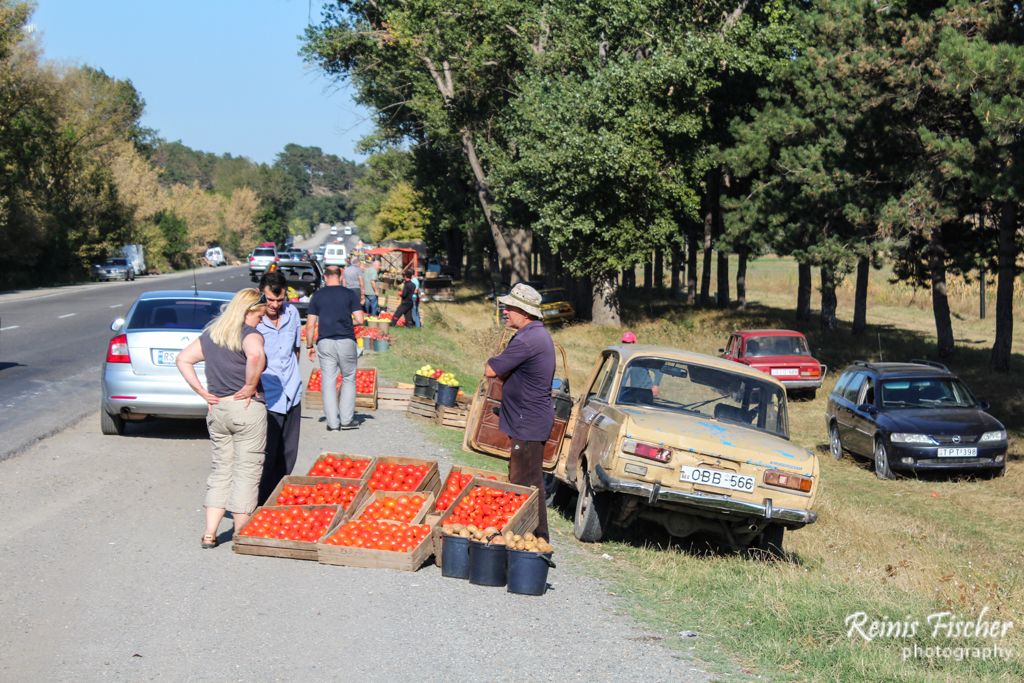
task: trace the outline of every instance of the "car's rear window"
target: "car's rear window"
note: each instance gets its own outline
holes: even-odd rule
[[[549,290],[541,292],[541,301],[543,304],[567,301],[568,297],[564,290]]]
[[[764,336],[748,338],[746,342],[746,356],[778,356],[799,355],[806,356],[810,355],[804,338],[796,336]]]
[[[275,254],[275,250],[271,248],[255,248],[253,254],[255,256],[269,256],[273,257]]]
[[[198,331],[203,329],[210,321],[220,313],[222,307],[228,302],[208,299],[150,299],[139,302],[132,314],[127,326],[127,330],[158,329],[168,329]]]

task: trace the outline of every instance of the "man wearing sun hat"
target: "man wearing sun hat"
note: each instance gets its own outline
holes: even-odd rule
[[[653,398],[658,398],[660,390],[661,371],[655,367],[649,367],[648,362],[642,361],[632,363],[627,367],[622,384],[622,388],[650,389]],[[637,338],[633,331],[626,331],[621,338],[621,344],[637,344]]]
[[[542,322],[541,295],[532,287],[521,283],[514,286],[508,295],[499,298],[499,302],[504,305],[506,326],[517,331],[502,353],[488,360],[485,367],[485,377],[503,379],[501,409],[499,427],[512,441],[509,465],[509,479],[511,483],[537,487],[543,494],[544,488],[542,464],[545,444],[554,424],[554,407],[551,395],[551,386],[555,368],[555,353],[552,339]],[[541,503],[536,534],[549,539],[546,509]]]

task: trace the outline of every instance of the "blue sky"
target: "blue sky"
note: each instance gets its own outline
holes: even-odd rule
[[[145,125],[158,130],[162,139],[179,140],[197,150],[246,156],[257,162],[271,162],[287,142],[319,146],[326,152],[352,159],[362,159],[353,151],[357,141],[373,129],[366,111],[354,104],[349,91],[306,64],[298,57],[299,37],[308,22],[319,23],[321,2],[317,0],[39,0],[31,22],[38,32],[46,59],[63,63],[89,64],[119,79],[130,79],[146,101]]]

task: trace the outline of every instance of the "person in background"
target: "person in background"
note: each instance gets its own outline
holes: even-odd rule
[[[403,285],[401,292],[401,300],[399,306],[395,311],[390,325],[395,327],[404,315],[405,321],[404,326],[407,328],[414,326],[414,321],[412,317],[412,311],[414,302],[413,298],[415,291],[415,286],[412,282],[412,275],[411,270],[405,270]]]
[[[555,352],[552,338],[541,321],[541,295],[533,288],[520,283],[499,300],[505,307],[504,313],[506,326],[517,331],[502,353],[487,360],[484,371],[485,377],[503,379],[499,429],[510,437],[509,482],[517,484],[536,487],[542,493],[536,535],[549,539],[546,509],[544,505],[543,457],[545,444],[550,435],[554,422],[554,406],[551,390],[555,367]]]
[[[266,364],[263,337],[256,328],[266,309],[266,302],[255,288],[246,288],[238,292],[227,305],[224,311],[208,325],[201,335],[178,354],[175,365],[190,387],[208,403],[207,424],[212,446],[212,462],[205,499],[205,529],[201,542],[201,548],[216,548],[218,529],[226,511],[231,511],[236,534],[246,523],[256,507],[267,437],[267,416],[259,380]],[[205,362],[206,388],[199,379],[195,367],[198,362]]]
[[[354,429],[358,426],[353,421],[356,389],[355,382],[358,354],[353,323],[362,324],[364,316],[360,306],[358,293],[341,285],[341,270],[332,264],[325,271],[325,286],[314,293],[307,312],[306,336],[310,359],[318,358],[320,367],[324,411],[328,431],[340,429]],[[319,320],[319,337],[314,348],[312,341]],[[339,371],[342,376],[340,399],[336,384]]]
[[[266,311],[256,328],[263,334],[267,365],[261,379],[268,413],[266,454],[259,489],[259,502],[264,505],[281,478],[292,473],[297,460],[300,435],[301,403],[303,384],[300,374],[299,363],[301,321],[298,310],[286,300],[287,282],[282,272],[264,273],[260,281],[260,290],[267,303]]]
[[[362,279],[362,269],[359,264],[358,256],[353,255],[348,258],[348,263],[343,272],[343,282],[344,286],[354,291],[357,296],[361,307],[363,302]]]
[[[420,278],[417,274],[413,274],[411,281],[414,288],[413,293],[411,313],[414,326],[418,328],[422,327],[422,322],[420,317],[419,306],[420,300],[422,295],[421,282]]]
[[[657,398],[660,391],[660,383],[662,376],[661,370],[634,363],[626,369],[622,383],[624,388],[651,389],[652,398]],[[633,331],[626,331],[621,338],[621,344],[636,344],[637,338]]]
[[[378,316],[380,312],[379,299],[379,287],[378,282],[380,263],[378,260],[373,260],[362,272],[362,283],[364,306],[364,311],[371,316]]]

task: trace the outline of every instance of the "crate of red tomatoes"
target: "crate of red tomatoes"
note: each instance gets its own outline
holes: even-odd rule
[[[307,476],[318,477],[334,477],[346,479],[366,480],[376,460],[375,456],[356,455],[324,451],[308,470]]]
[[[354,511],[361,503],[366,492],[365,482],[360,478],[350,478],[290,475],[283,477],[266,501],[267,505],[276,506],[339,505],[348,512]]]
[[[435,495],[431,492],[378,491],[368,492],[366,496],[361,499],[358,506],[353,509],[349,519],[366,521],[371,520],[386,520],[417,524],[422,523],[424,518],[435,503]]]
[[[433,529],[434,555],[439,566],[442,558],[442,537],[441,528],[445,525],[459,524],[484,529],[492,527],[503,533],[509,531],[520,533],[533,532],[539,520],[539,506],[542,502],[536,488],[474,477],[450,504]]]
[[[440,479],[437,461],[395,456],[378,456],[371,468],[367,481],[368,491],[419,491],[432,493],[436,496],[440,489]]]
[[[440,518],[458,496],[475,477],[495,481],[508,482],[507,474],[479,468],[456,465],[451,468],[437,497],[435,506],[427,516],[426,521],[432,525],[436,525]]]
[[[265,506],[257,509],[247,523],[234,535],[233,548],[235,553],[309,560],[318,560],[317,542],[331,528],[342,521],[347,513],[341,505],[322,506]]]
[[[356,406],[373,410],[377,409],[377,372],[375,368],[362,368],[356,370]],[[303,399],[304,404],[312,408],[322,408],[322,374],[320,368],[313,368],[308,379]],[[336,383],[336,388],[340,389],[343,380],[339,373]]]
[[[417,571],[426,561],[432,553],[431,526],[424,524],[418,524],[381,519],[353,519],[339,525],[317,543],[317,559],[324,564],[371,568],[388,568],[406,571]]]

